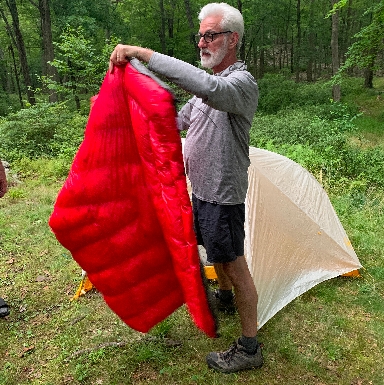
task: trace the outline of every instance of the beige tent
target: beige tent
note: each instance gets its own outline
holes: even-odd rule
[[[292,300],[322,281],[360,269],[361,265],[354,251],[350,241],[324,189],[308,171],[288,158],[268,151],[251,147],[250,151],[249,186],[246,204],[247,215],[246,224],[246,258],[259,294],[258,321],[260,327]]]
[[[246,258],[259,295],[258,312],[258,322],[259,328],[291,301],[317,284],[331,278],[351,272],[356,272],[361,266],[346,233],[341,224],[324,189],[310,173],[298,164],[283,156],[266,150],[250,147],[249,187],[246,202]]]

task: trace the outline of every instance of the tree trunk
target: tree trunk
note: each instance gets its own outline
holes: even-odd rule
[[[166,37],[165,33],[166,25],[166,19],[164,7],[164,2],[163,0],[159,0],[159,5],[161,21],[161,25],[159,35],[159,40],[160,38],[162,52],[160,53],[166,54]]]
[[[339,48],[338,44],[339,26],[339,12],[338,10],[333,13],[332,18],[332,35],[331,39],[332,61],[332,74],[335,75],[339,69]],[[340,101],[341,97],[341,92],[339,84],[334,84],[332,91],[332,96],[334,101]],[[336,4],[338,0],[331,0],[332,9],[335,4]]]
[[[258,77],[259,79],[263,78],[265,70],[265,49],[263,48],[261,48],[260,53],[259,66]]]
[[[372,89],[373,87],[373,77],[374,73],[372,69],[367,68],[367,69],[364,70],[364,87]]]
[[[374,72],[373,70],[377,54],[377,48],[370,48],[367,53],[370,58],[369,62],[367,66],[364,70],[364,87],[367,88],[372,89],[373,87],[373,82]],[[374,22],[373,21],[373,15],[371,12],[370,17],[370,23]]]
[[[261,33],[260,46],[259,57],[258,76],[259,79],[263,78],[265,71],[265,57],[264,38],[264,25],[262,25],[261,28]]]
[[[12,41],[15,46],[16,44],[13,33],[5,14],[3,9],[1,7],[0,9],[0,13],[3,19],[7,33],[11,41],[9,45],[8,49],[10,53],[12,60],[13,69],[15,74],[16,86],[18,92],[19,100],[21,108],[24,108],[24,105],[21,92],[19,76],[13,47],[12,43]]]
[[[167,19],[168,31],[168,37],[171,44],[168,44],[167,51],[167,55],[172,57],[174,54],[174,18],[176,5],[174,1],[172,0],[169,3],[169,4],[171,8],[169,12],[168,13]]]
[[[194,35],[196,32],[194,22],[192,15],[190,0],[184,0],[184,4],[189,27],[190,31],[190,41],[193,46],[195,46],[196,56],[197,60],[201,59],[200,58],[200,56],[199,49],[195,41]]]
[[[348,48],[351,44],[351,39],[354,34],[352,33],[353,21],[354,21],[352,9],[353,5],[353,0],[348,0],[347,10],[346,19],[344,48],[342,53],[343,57],[347,51]]]
[[[6,0],[6,3],[9,9],[12,19],[12,23],[16,46],[18,50],[20,63],[25,85],[28,102],[32,105],[36,104],[34,93],[32,89],[32,83],[29,71],[25,46],[19,23],[18,12],[15,0]]]
[[[296,81],[297,83],[300,79],[300,74],[301,44],[301,1],[297,0],[297,7],[296,12],[297,18],[296,22],[297,30],[297,45],[295,59],[294,58],[295,68]]]
[[[24,108],[24,105],[21,91],[20,84],[19,76],[18,74],[16,62],[13,47],[11,43],[9,46],[9,50],[12,57],[13,65],[15,73],[16,85],[18,93],[19,100],[21,108]]]
[[[286,60],[285,62],[286,68],[290,68],[291,72],[292,71],[291,60],[291,58],[293,54],[293,40],[290,39],[289,33],[291,21],[290,16],[291,14],[292,0],[289,0],[289,3],[287,11],[287,19],[285,25],[285,33],[284,40],[285,56]],[[283,68],[284,66],[284,60],[283,62]]]
[[[314,19],[314,0],[311,0],[310,3],[309,24],[308,45],[309,50],[308,48],[307,73],[307,80],[308,82],[312,82],[314,80],[313,76],[314,60],[314,54],[315,40]]]
[[[245,38],[245,33],[243,36],[242,43],[240,49],[240,59],[243,61],[245,61],[246,52],[245,51],[245,47],[246,43]],[[242,11],[243,4],[241,0],[237,0],[237,7],[240,13],[242,14],[243,10]]]
[[[39,0],[38,7],[40,13],[41,23],[42,50],[43,51],[42,60],[42,75],[52,78],[52,80],[58,82],[59,79],[56,67],[53,66],[47,63],[54,60],[54,48],[52,38],[50,7],[49,0]],[[50,90],[49,99],[50,102],[57,102],[58,98],[56,92]]]

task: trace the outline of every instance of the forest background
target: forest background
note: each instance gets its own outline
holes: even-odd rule
[[[207,2],[184,0],[65,0],[0,0],[0,158],[10,164],[8,193],[0,201],[0,294],[11,306],[11,316],[0,321],[0,384],[186,384],[235,384],[239,383],[278,384],[384,384],[384,363],[379,359],[384,353],[384,238],[382,234],[384,223],[384,0],[278,0],[270,2],[256,0],[229,2],[242,12],[245,20],[245,36],[240,55],[258,81],[260,92],[259,108],[251,128],[251,145],[277,152],[294,160],[309,170],[327,191],[363,266],[360,279],[336,279],[324,282],[289,304],[259,331],[267,364],[260,370],[226,376],[209,371],[204,362],[205,354],[212,349],[224,349],[239,332],[239,318],[220,317],[222,338],[209,341],[195,329],[185,309],[180,309],[145,336],[130,330],[106,307],[100,294],[93,292],[75,302],[69,301],[79,284],[80,270],[67,251],[57,243],[47,224],[55,199],[83,137],[89,111],[89,98],[97,93],[107,70],[109,55],[118,42],[147,46],[199,66],[199,56],[193,37],[198,31],[197,11]],[[172,85],[180,106],[189,96]]]

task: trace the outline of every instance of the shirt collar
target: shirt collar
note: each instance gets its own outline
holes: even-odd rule
[[[238,70],[246,70],[247,68],[246,64],[242,61],[238,60],[233,64],[228,67],[222,71],[215,74],[217,76],[227,76],[232,72]]]

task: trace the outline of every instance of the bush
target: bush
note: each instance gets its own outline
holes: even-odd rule
[[[307,108],[300,108],[293,110],[283,110],[274,115],[256,114],[250,133],[251,145],[279,153],[297,162],[317,176],[322,174],[322,178],[326,178],[328,184],[335,183],[342,179],[350,182],[354,180],[360,181],[360,188],[365,189],[371,186],[384,187],[384,149],[379,147],[363,149],[351,144],[349,137],[355,132],[354,120],[356,116],[354,109],[344,104],[331,102],[326,105]]]
[[[0,88],[0,116],[5,116],[13,111],[16,111],[20,109],[20,103],[16,94],[8,94],[3,91]]]
[[[17,160],[12,163],[12,168],[22,180],[26,178],[29,179],[34,179],[40,183],[49,184],[58,180],[59,179],[63,179],[67,177],[73,159],[56,158],[50,159],[44,158],[32,159],[26,158],[22,158]]]
[[[60,156],[73,156],[82,140],[87,117],[79,115],[70,111],[65,104],[50,104],[42,103],[9,115],[0,121],[0,136],[2,139],[0,145],[0,157],[9,161],[25,158],[34,159],[41,157],[50,158]]]
[[[302,106],[315,105],[323,104],[328,102],[332,95],[331,88],[331,84],[318,82],[316,83],[297,83],[290,79],[280,74],[268,74],[258,81],[258,84],[260,93],[259,106],[258,108],[260,112],[271,114],[277,113],[279,111],[288,108],[294,108]]]
[[[257,146],[271,140],[276,144],[283,145],[281,144],[295,145],[297,144],[306,145],[323,150],[330,146],[339,150],[346,144],[347,138],[355,129],[353,123],[354,117],[346,113],[336,115],[333,120],[328,117],[324,117],[314,114],[319,111],[309,108],[298,108],[296,109],[287,109],[280,111],[275,115],[269,115],[257,114],[253,122],[251,130],[251,144]]]

